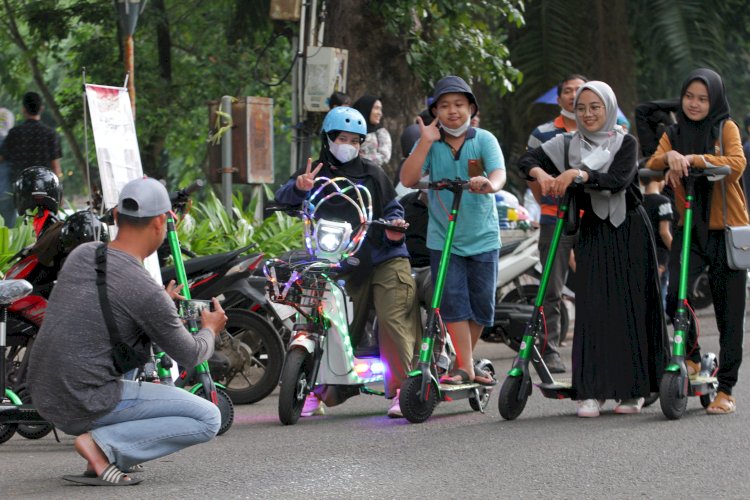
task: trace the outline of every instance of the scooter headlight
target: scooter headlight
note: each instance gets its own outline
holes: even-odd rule
[[[314,238],[318,256],[336,259],[340,258],[341,254],[348,245],[352,230],[351,225],[347,222],[339,222],[320,219],[316,225]]]

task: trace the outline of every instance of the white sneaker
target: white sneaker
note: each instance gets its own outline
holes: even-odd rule
[[[396,397],[393,400],[393,402],[386,415],[391,418],[403,418],[403,414],[400,408],[400,402],[399,398],[400,394],[400,389],[398,389]]]
[[[314,393],[310,393],[306,398],[301,414],[302,417],[319,416],[325,415],[325,411],[324,407],[322,403]]]
[[[577,410],[577,416],[587,418],[598,417],[600,414],[600,402],[595,399],[587,399],[579,402],[579,406]]]
[[[619,414],[638,414],[641,410],[645,400],[642,396],[641,398],[629,399],[622,400],[616,407],[614,411]]]

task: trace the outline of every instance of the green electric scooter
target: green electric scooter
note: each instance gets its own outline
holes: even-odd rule
[[[537,386],[545,397],[557,399],[573,398],[575,395],[570,381],[555,380],[548,369],[536,345],[536,340],[545,333],[543,305],[550,276],[560,239],[566,223],[566,217],[570,207],[571,189],[569,187],[559,204],[556,223],[547,258],[545,263],[537,292],[531,317],[527,323],[521,341],[519,350],[512,367],[502,385],[499,396],[498,405],[499,411],[502,417],[507,420],[512,420],[518,417],[522,412],[532,391],[532,382],[529,370],[529,363],[533,365],[541,381]]]
[[[173,361],[155,345],[154,352],[157,376],[160,382],[166,384],[184,388],[192,384],[188,390],[192,393],[210,401],[218,406],[221,414],[221,423],[218,435],[222,434],[229,430],[233,422],[234,416],[234,409],[233,404],[223,385],[215,383],[211,377],[208,361],[205,361],[189,370],[182,371],[176,382],[172,382],[171,369]],[[199,331],[200,312],[201,308],[210,306],[208,301],[195,301],[191,300],[189,285],[186,274],[176,228],[175,215],[170,213],[167,220],[167,237],[174,262],[176,276],[178,284],[182,285],[181,295],[186,298],[177,305],[181,317],[187,321],[188,330],[193,333]]]
[[[685,362],[686,354],[686,337],[689,333],[691,321],[697,321],[688,301],[689,264],[695,193],[695,182],[698,177],[705,176],[714,181],[720,180],[731,172],[730,167],[716,167],[708,165],[705,169],[689,168],[689,175],[683,179],[686,198],[682,241],[677,310],[673,321],[674,333],[671,358],[660,383],[660,400],[662,412],[669,420],[680,419],[686,410],[688,397],[699,396],[702,407],[706,408],[715,399],[718,387],[718,380],[716,376],[719,366],[717,356],[711,352],[703,354],[699,373],[688,376]],[[640,175],[661,177],[664,173],[641,168]]]
[[[435,190],[450,190],[454,196],[448,220],[449,221],[430,308],[422,339],[418,366],[408,374],[408,378],[402,384],[400,395],[400,407],[405,418],[412,423],[422,423],[431,416],[438,402],[468,398],[472,410],[483,412],[488,403],[492,387],[472,382],[459,385],[440,384],[437,371],[437,358],[441,351],[435,348],[436,344],[445,341],[446,332],[440,316],[440,308],[443,290],[463,191],[468,188],[468,181],[459,179],[445,179],[429,183],[428,188]],[[495,371],[489,360],[483,359],[477,362],[475,366],[494,375]]]

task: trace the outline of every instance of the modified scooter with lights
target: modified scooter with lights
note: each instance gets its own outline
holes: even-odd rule
[[[373,219],[371,195],[365,187],[342,177],[331,178],[317,177],[315,187],[301,209],[286,207],[273,208],[303,218],[306,251],[291,255],[286,260],[270,259],[264,266],[269,297],[272,301],[294,308],[297,312],[297,318],[293,328],[281,377],[278,408],[280,422],[286,425],[295,424],[300,417],[307,395],[313,392],[330,407],[339,404],[350,397],[362,393],[383,395],[384,366],[379,357],[357,357],[350,340],[348,301],[343,282],[336,278],[342,270],[342,263],[357,264],[356,254],[362,245],[368,229],[375,225],[380,225],[387,229],[403,232],[404,228]],[[322,218],[320,208],[330,201],[341,202],[353,207],[360,222],[354,226],[349,222]]]

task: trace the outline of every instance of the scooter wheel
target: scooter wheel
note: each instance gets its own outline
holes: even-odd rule
[[[296,347],[287,354],[281,377],[278,405],[278,412],[281,423],[285,425],[292,425],[297,422],[301,414],[307,394],[306,390],[312,373],[312,356],[306,351]]]
[[[220,427],[217,435],[221,435],[228,431],[231,426],[232,426],[234,418],[234,406],[228,394],[221,388],[217,387],[216,389],[217,393],[218,407],[220,411],[221,419]],[[202,387],[194,393],[198,396],[206,399],[204,388]]]
[[[469,397],[469,403],[472,410],[484,412],[489,403],[491,391],[491,389],[480,387],[477,392]],[[494,378],[495,372],[494,367],[490,361],[486,359],[482,359],[477,363],[476,367],[490,373]]]
[[[661,408],[664,415],[671,420],[676,420],[681,418],[685,411],[687,406],[687,388],[685,388],[685,397],[679,397],[680,388],[680,384],[687,384],[687,378],[682,376],[676,372],[668,372],[663,375],[660,385],[660,391],[659,395]]]
[[[401,411],[406,419],[412,423],[421,423],[428,419],[432,414],[437,403],[437,390],[431,380],[427,383],[427,396],[423,402],[421,395],[422,375],[417,375],[406,379],[402,384],[399,398]]]
[[[715,399],[717,394],[717,386],[713,385],[709,392],[700,396],[700,400],[701,404],[704,409],[708,407]],[[714,355],[713,358],[710,362],[709,373],[714,374],[718,371],[718,360]]]
[[[659,392],[651,392],[648,397],[645,398],[644,401],[643,407],[647,407],[655,403],[659,398]]]
[[[17,433],[24,438],[33,440],[42,438],[52,432],[53,426],[47,423],[37,425],[23,424],[18,424]],[[32,403],[30,395],[26,389],[22,388],[17,393],[19,397],[24,404],[28,404]]]
[[[530,394],[531,385],[522,395],[521,390],[523,377],[513,376],[508,376],[503,382],[499,396],[498,403],[498,409],[503,419],[510,420],[514,420],[523,412]]]
[[[4,443],[10,439],[17,431],[18,424],[2,424],[0,427],[0,444]]]

